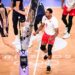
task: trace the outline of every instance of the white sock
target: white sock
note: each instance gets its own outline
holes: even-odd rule
[[[46,53],[44,54],[48,56],[48,53]]]
[[[47,66],[51,66],[51,61],[52,60],[48,59]]]

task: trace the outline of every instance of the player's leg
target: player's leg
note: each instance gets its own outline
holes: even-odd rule
[[[48,57],[48,49],[46,49],[46,46],[48,42],[48,36],[45,32],[42,37],[41,45],[40,49],[45,53],[44,59],[46,60]]]
[[[47,71],[51,71],[51,65],[52,53],[52,49],[53,45],[49,44],[48,45],[48,58],[47,67]]]
[[[65,25],[65,32],[63,33],[65,33],[63,37],[65,39],[70,37],[70,34],[68,32],[69,29],[68,24],[66,17],[68,16],[64,15],[62,16],[62,20]]]
[[[48,41],[48,37],[46,33],[44,33],[42,37],[42,39],[40,49],[45,53],[49,52],[48,51],[46,48],[46,45]]]
[[[68,24],[67,22],[66,16],[67,17],[68,16],[63,14],[62,16],[62,20],[65,25],[66,29]]]
[[[46,44],[44,43],[42,43],[40,47],[41,50],[45,53],[49,52],[46,50]]]
[[[3,30],[3,20],[0,14],[0,32],[2,37],[5,37]]]
[[[75,13],[73,8],[69,13],[68,11],[69,17],[68,18],[68,22],[67,29],[68,27],[67,32],[63,37],[64,39],[65,37],[65,39],[70,37],[70,32],[72,25],[72,20]]]
[[[68,38],[69,37],[68,28],[68,23],[66,18],[69,12],[67,11],[67,7],[65,6],[63,7],[62,20],[65,25],[65,32],[63,33],[65,33],[63,37],[64,38]]]
[[[72,26],[72,24],[73,16],[70,16],[69,14],[68,23],[68,32],[69,34]]]
[[[15,38],[16,38],[15,41],[13,43],[16,47],[16,51],[19,52],[20,49],[22,44],[21,44],[21,41],[23,41],[22,43],[25,42],[23,40],[24,39],[24,35],[26,35],[24,34],[24,35],[22,35],[23,34],[23,30],[25,28],[25,16],[23,16],[18,13],[18,17],[20,17],[20,18],[18,18],[18,22],[20,23],[17,25],[19,27],[17,29],[18,30],[18,33]],[[17,44],[19,45],[17,46]],[[20,25],[19,25],[20,24]],[[19,25],[19,26],[18,25]],[[21,33],[21,34],[20,34]],[[23,46],[24,46],[24,45]]]
[[[13,24],[13,28],[15,36],[16,35],[18,35],[18,30],[17,26],[18,22],[18,16],[17,12],[13,10],[12,18]]]
[[[8,34],[9,30],[9,25],[8,18],[8,14],[6,8],[4,6],[5,11],[6,21],[6,31]]]
[[[5,9],[3,8],[0,9],[1,11],[1,15],[3,22],[3,31],[6,37],[8,35],[6,31],[6,20]]]
[[[75,15],[75,9],[73,9],[69,12],[68,23],[68,32],[69,34],[72,26],[73,15],[74,17]]]
[[[6,25],[7,23],[6,27],[6,31],[8,34],[9,30],[9,26],[8,17],[6,15]]]
[[[65,5],[63,8],[62,19],[63,22],[65,26],[65,30],[64,33],[67,33],[68,27],[68,23],[66,18],[68,14],[67,7]]]
[[[68,24],[67,22],[67,19],[66,18],[68,14],[67,7],[65,5],[63,8],[62,19],[62,20],[65,25],[66,28]]]
[[[47,68],[47,72],[50,72],[51,70],[51,64],[52,54],[52,50],[55,40],[56,39],[51,39],[53,40],[49,40],[48,43],[48,55]],[[51,35],[50,35],[48,39],[53,38],[55,37]]]
[[[18,33],[18,29],[17,24],[18,26],[18,13],[17,12],[13,10],[12,17],[13,26],[13,30],[15,35],[15,41],[14,39],[13,44],[16,44],[19,40]]]
[[[47,60],[48,56],[48,50],[46,48],[46,44],[44,43],[42,43],[40,47],[41,50],[45,53],[44,58],[44,60]]]
[[[20,27],[19,27],[21,31],[21,34],[22,34],[22,30],[25,26],[25,19],[26,21],[25,15],[23,15],[19,14],[20,20],[19,18],[20,23]],[[22,36],[22,35],[21,35],[21,36]]]

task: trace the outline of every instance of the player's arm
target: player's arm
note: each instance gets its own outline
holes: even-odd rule
[[[36,32],[37,35],[39,32],[40,31],[43,29],[45,24],[43,23],[42,23]]]
[[[13,7],[13,0],[11,0],[11,4],[10,8],[8,12],[8,14],[12,11]]]
[[[55,39],[58,35],[59,31],[58,28],[55,28],[55,34],[53,38],[49,38],[50,41]]]
[[[58,35],[59,31],[59,27],[58,24],[59,24],[57,19],[55,20],[54,21],[54,29],[55,33],[53,38],[51,39],[55,39]]]
[[[75,9],[75,2],[72,7],[71,8],[71,9]]]
[[[34,35],[38,34],[40,30],[41,31],[44,27],[45,23],[45,16],[43,16],[41,25],[39,27],[37,31],[33,33],[35,34]]]
[[[58,35],[59,31],[59,26],[58,25],[59,23],[57,19],[53,20],[55,21],[54,24],[55,35],[53,36],[56,37]]]
[[[42,28],[43,30],[44,24],[42,23],[36,32],[33,33],[34,36],[39,33],[40,30],[41,32]]]
[[[16,7],[12,8],[19,13],[23,15],[26,15],[25,11],[22,11],[16,8]]]
[[[59,30],[58,28],[55,28],[55,33],[54,38],[58,36]]]

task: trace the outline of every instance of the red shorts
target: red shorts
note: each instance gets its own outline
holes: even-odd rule
[[[53,38],[55,36],[53,35],[49,35],[45,33],[44,33],[42,37],[42,43],[46,44],[50,44],[53,45],[55,40],[56,39],[54,39],[50,41],[49,42],[49,38]]]
[[[72,9],[72,10],[68,12],[67,9],[67,7],[65,5],[63,8],[63,15],[68,15],[69,14],[71,16],[75,16],[75,9]]]

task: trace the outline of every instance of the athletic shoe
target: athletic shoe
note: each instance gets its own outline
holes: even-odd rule
[[[64,33],[65,35],[67,33],[68,29],[66,26]]]
[[[51,67],[49,66],[47,66],[47,71],[46,69],[47,73],[50,73],[51,69]]]
[[[48,56],[46,54],[44,57],[44,60],[47,60]]]
[[[70,35],[71,34],[67,33],[63,36],[63,39],[66,39],[70,37]]]

